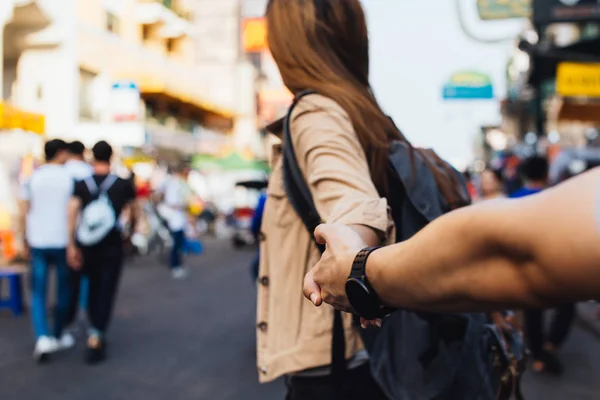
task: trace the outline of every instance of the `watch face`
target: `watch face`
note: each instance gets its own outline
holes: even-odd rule
[[[358,278],[349,278],[345,284],[346,294],[350,304],[357,314],[368,320],[372,320],[379,318],[380,310],[380,305],[376,298],[371,295],[368,288],[362,280]]]

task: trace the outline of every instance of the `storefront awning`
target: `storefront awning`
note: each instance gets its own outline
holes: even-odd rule
[[[135,81],[139,82],[140,93],[143,95],[151,95],[168,98],[174,100],[184,103],[196,108],[200,111],[214,114],[223,118],[233,120],[236,115],[234,111],[214,104],[206,100],[196,93],[170,87],[168,83],[158,81],[155,79],[144,79],[142,78]]]
[[[542,82],[556,78],[558,65],[562,62],[569,62],[592,63],[600,62],[600,38],[596,38],[589,40],[584,40],[568,46],[562,47],[552,47],[545,50],[541,50],[536,46],[526,43],[521,43],[520,48],[533,56],[533,67],[529,79],[529,83],[533,85],[538,85]]]
[[[8,104],[0,102],[0,130],[21,130],[38,134],[39,135],[44,135],[45,131],[45,120],[44,116],[40,114],[30,113],[16,108]]]
[[[262,161],[246,159],[236,152],[234,152],[225,157],[216,157],[205,155],[197,155],[192,158],[192,168],[199,170],[209,170],[232,171],[252,170],[263,171],[268,171],[269,169],[268,164]]]
[[[566,122],[568,121],[588,123],[600,126],[600,102],[592,102],[580,103],[564,102],[558,112],[558,122]]]

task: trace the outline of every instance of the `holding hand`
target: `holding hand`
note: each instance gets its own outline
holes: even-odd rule
[[[359,234],[346,225],[334,224],[326,224],[318,226],[315,232],[315,237],[318,243],[326,245],[326,250],[323,254],[321,259],[314,268],[307,273],[304,282],[304,295],[317,306],[325,302],[340,310],[350,312],[352,311],[347,299],[345,289],[345,283],[350,273],[353,261],[357,253],[367,246]]]

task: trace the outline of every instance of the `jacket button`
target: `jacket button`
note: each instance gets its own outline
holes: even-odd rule
[[[258,238],[260,242],[261,240],[261,242],[266,240],[266,236],[262,231],[258,233]]]
[[[266,322],[259,322],[257,326],[260,331],[262,332],[266,332],[267,330],[267,326],[268,326]]]
[[[259,369],[260,373],[265,374],[267,374],[268,370],[269,369],[265,366],[261,366],[257,369]]]
[[[269,285],[269,278],[266,276],[264,276],[260,278],[260,284],[266,287],[267,286]]]

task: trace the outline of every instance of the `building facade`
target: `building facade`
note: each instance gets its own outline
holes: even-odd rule
[[[239,58],[239,2],[235,0],[40,0],[34,1],[10,0],[11,6],[30,26],[11,29],[5,17],[4,42],[3,94],[12,104],[45,115],[46,136],[80,140],[88,145],[104,138],[118,148],[163,148],[180,153],[218,153],[228,149],[251,148],[258,134],[254,101],[254,68]],[[0,8],[0,26],[2,15],[9,14],[6,0],[2,0]],[[23,7],[30,9],[24,16]]]

